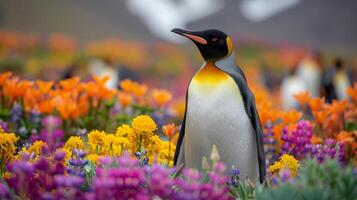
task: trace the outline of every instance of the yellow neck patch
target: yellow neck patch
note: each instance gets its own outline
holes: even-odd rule
[[[230,37],[227,36],[226,40],[228,51],[228,55],[230,55],[232,53],[233,49],[233,44],[230,38]]]
[[[229,75],[219,69],[212,63],[208,63],[194,76],[193,81],[194,81],[200,84],[216,84],[222,81],[224,81],[228,79],[229,77]]]

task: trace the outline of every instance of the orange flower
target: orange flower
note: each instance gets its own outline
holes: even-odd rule
[[[3,92],[5,96],[8,96],[12,99],[10,100],[15,100],[16,98],[23,97],[27,90],[32,86],[32,82],[25,80],[19,81],[19,78],[15,77],[16,78],[9,79],[3,87]]]
[[[281,113],[280,111],[274,110],[260,109],[262,110],[258,112],[260,119],[261,123],[263,126],[269,121],[273,123],[279,118],[280,118],[282,114]]]
[[[72,78],[60,81],[59,84],[63,90],[68,91],[69,91],[76,87],[78,84],[80,80],[80,78],[78,77],[74,77]]]
[[[317,123],[322,124],[328,115],[328,112],[325,110],[321,110],[323,111],[313,111],[312,113]]]
[[[273,128],[274,138],[278,141],[280,141],[281,135],[283,128],[282,124],[280,124],[273,126]]]
[[[174,110],[176,116],[180,118],[183,118],[185,111],[185,100],[183,99],[178,99],[180,100],[176,100],[172,105],[172,109]]]
[[[138,98],[143,97],[146,93],[148,88],[147,87],[145,84],[141,84],[135,83],[134,85],[133,92],[134,96]]]
[[[299,103],[301,107],[304,107],[307,102],[309,101],[310,97],[310,95],[308,91],[303,91],[305,92],[300,92],[295,94],[294,96]]]
[[[124,93],[119,93],[119,96],[118,94],[120,105],[123,105],[121,106],[125,107],[129,106],[132,102],[132,96],[128,94]]]
[[[153,97],[155,101],[156,104],[160,107],[161,107],[167,104],[172,98],[172,94],[166,90],[153,90]]]
[[[337,141],[342,142],[353,142],[353,134],[346,131],[341,131],[338,135],[337,133],[336,139]]]
[[[334,100],[329,108],[332,113],[337,114],[341,113],[345,111],[347,107],[347,100],[340,101],[340,102],[336,100]]]
[[[262,110],[258,112],[259,117],[262,125],[263,126],[266,124],[269,119],[269,112],[265,110]]]
[[[319,137],[314,134],[313,135],[311,139],[311,143],[314,144],[322,144],[323,141],[322,138]]]
[[[99,87],[103,87],[104,89],[106,82],[110,80],[110,77],[109,76],[105,76],[101,77],[96,75],[93,75],[92,77],[94,81]]]
[[[308,99],[308,104],[311,110],[313,111],[317,111],[321,108],[324,103],[324,99],[322,98],[312,98]]]
[[[300,118],[301,120],[302,114],[302,113],[295,110],[291,110],[287,111],[288,112],[282,114],[282,120],[284,124],[288,124],[292,123],[290,124],[296,123]]]
[[[77,105],[75,101],[70,98],[69,93],[67,93],[61,92],[63,93],[59,93],[52,101],[52,104],[55,105],[56,109],[59,113],[61,117],[65,120],[71,118],[75,118],[79,116],[80,112]]]
[[[124,80],[119,83],[120,87],[124,92],[131,93],[133,90],[133,83],[130,79],[126,79]]]
[[[163,134],[170,139],[173,137],[176,132],[176,128],[175,124],[172,123],[162,126]]]
[[[137,82],[132,81],[128,79],[124,79],[126,80],[121,81],[119,85],[122,90],[127,93],[132,93],[135,97],[139,98],[144,96],[146,93],[148,88],[147,87],[145,84],[140,84]]]
[[[40,113],[46,114],[50,114],[52,112],[53,108],[51,101],[43,100],[45,101],[43,101],[39,103],[38,104],[38,109]]]
[[[2,86],[8,81],[12,74],[11,72],[7,72],[5,73],[0,73],[0,86]]]
[[[111,78],[107,76],[101,77],[95,75],[93,76],[94,84],[93,83],[87,86],[89,86],[86,91],[88,91],[92,90],[95,97],[96,97],[99,99],[112,99],[116,92],[117,91],[113,89],[109,89],[105,86],[106,82]]]
[[[348,87],[347,92],[349,96],[353,101],[357,101],[357,83],[354,83],[353,88],[349,88]]]
[[[52,89],[53,83],[54,85],[53,81],[46,82],[46,81],[37,80],[36,83],[37,86],[39,91],[40,91],[41,94],[45,94],[49,92]]]

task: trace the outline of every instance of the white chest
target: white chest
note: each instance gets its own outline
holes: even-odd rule
[[[255,133],[246,112],[240,91],[233,79],[229,78],[216,84],[198,82],[193,80],[189,86],[187,107],[184,146],[186,166],[201,168],[202,156],[209,157],[211,148],[214,143],[217,147],[222,161],[228,164],[228,168],[232,165],[239,167],[242,173],[251,177],[257,177],[258,168],[249,169],[249,166],[257,166],[257,155]]]

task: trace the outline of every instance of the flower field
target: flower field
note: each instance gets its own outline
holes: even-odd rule
[[[295,95],[301,109],[297,110],[282,110],[275,95],[260,84],[248,80],[256,98],[257,107],[264,133],[265,153],[268,172],[265,183],[261,184],[239,176],[239,169],[227,166],[219,159],[219,149],[213,147],[210,159],[202,160],[203,171],[173,165],[174,155],[184,108],[184,101],[180,92],[149,86],[156,82],[148,79],[149,84],[125,79],[118,83],[120,89],[109,89],[106,85],[109,77],[91,76],[85,79],[78,76],[62,80],[30,80],[10,70],[0,74],[0,199],[356,199],[357,195],[357,83],[347,90],[350,100],[334,101],[329,105],[323,98],[311,97],[308,92],[302,92]],[[132,68],[141,68],[149,58],[140,46],[130,45],[134,50],[130,49],[124,53],[109,44],[92,44],[87,51],[123,63],[138,60]],[[11,34],[1,41],[0,55],[4,60],[15,52],[20,52],[20,57],[25,57],[25,64],[31,66],[38,65],[40,58],[31,53],[37,39],[26,39],[26,45]],[[52,49],[45,64],[53,62],[58,66],[78,53],[71,40],[54,35],[49,44]],[[159,64],[172,62],[179,66],[184,62],[184,55],[177,50],[176,57]],[[125,44],[119,42],[119,49],[126,48]]]

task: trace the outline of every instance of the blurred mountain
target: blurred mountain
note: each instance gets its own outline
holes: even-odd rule
[[[279,12],[266,12],[265,16],[259,15],[261,6],[256,10],[258,18],[249,18],[248,7],[243,7],[244,1],[231,0],[219,1],[224,3],[215,4],[213,0],[208,1],[200,0],[201,4],[185,7],[186,12],[177,12],[176,15],[188,15],[184,18],[176,17],[169,18],[168,10],[158,4],[153,0],[134,0],[138,3],[143,2],[148,9],[152,9],[154,5],[158,7],[157,12],[161,13],[162,19],[159,14],[157,26],[163,29],[163,22],[158,22],[163,19],[168,21],[164,28],[169,32],[171,22],[177,19],[177,23],[172,26],[186,26],[190,29],[196,29],[217,28],[237,37],[248,37],[259,38],[275,43],[290,42],[318,49],[346,52],[357,52],[357,11],[357,1],[353,0],[338,1],[334,0],[285,0],[292,2],[283,6],[272,8]],[[89,0],[54,0],[50,1],[42,0],[23,1],[19,0],[1,0],[0,5],[0,28],[45,35],[55,32],[59,32],[76,37],[81,42],[112,37],[119,37],[142,41],[153,41],[166,38],[152,30],[156,21],[151,19],[149,26],[147,20],[143,20],[143,16],[136,14],[125,0],[103,0],[99,1]],[[185,2],[188,6],[191,0],[172,0],[171,5],[179,4]],[[285,2],[282,0],[270,0],[273,2]],[[210,3],[211,7],[204,7],[205,3]],[[197,9],[201,14],[197,15]],[[195,13],[195,17],[189,16]],[[250,0],[258,2],[260,0]],[[222,6],[216,8],[213,6]],[[189,19],[184,21],[181,19]]]

